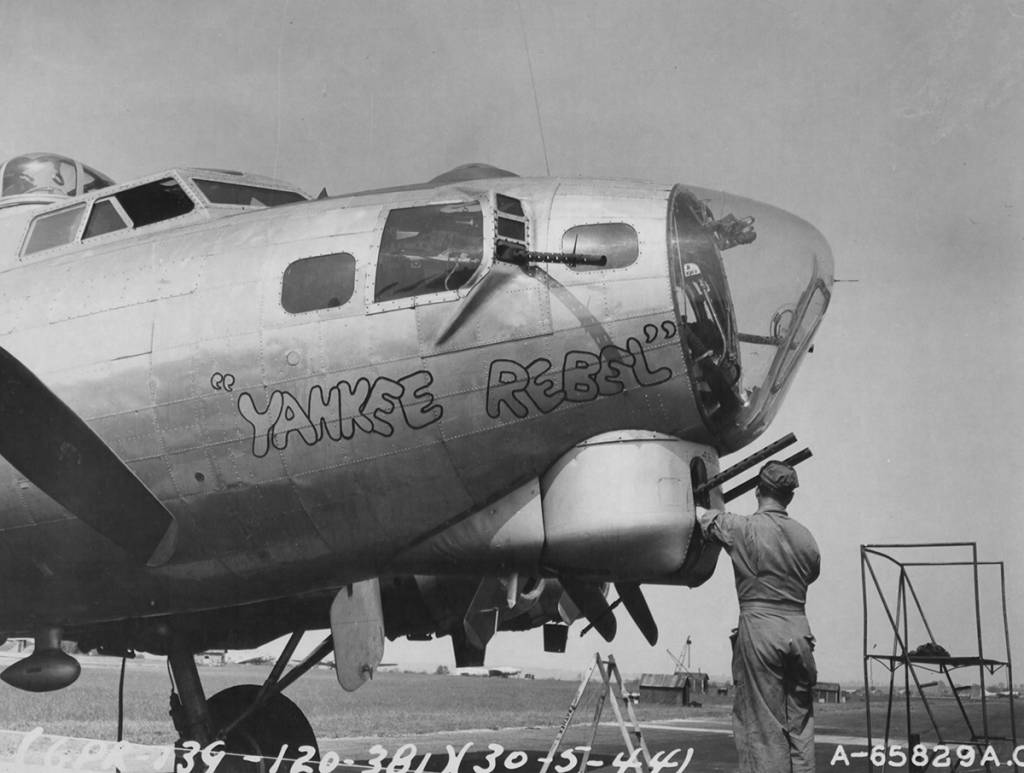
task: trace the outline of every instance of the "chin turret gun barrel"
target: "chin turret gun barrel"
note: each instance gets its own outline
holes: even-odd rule
[[[693,492],[695,499],[709,492],[761,462],[766,460],[779,451],[797,442],[796,437],[792,432],[783,437],[710,478],[702,484],[696,487]]]
[[[728,491],[723,493],[723,501],[728,502],[755,488],[759,478],[755,476]],[[812,457],[812,452],[808,447],[781,461],[786,464],[794,467],[798,464]]]

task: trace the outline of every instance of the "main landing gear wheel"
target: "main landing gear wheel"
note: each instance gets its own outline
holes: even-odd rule
[[[253,773],[265,773],[270,770],[285,744],[288,748],[283,756],[287,760],[301,759],[314,770],[319,760],[319,752],[314,733],[304,714],[290,699],[279,693],[266,701],[262,707],[229,732],[222,750],[227,753],[218,767],[218,771]],[[231,723],[246,709],[253,704],[261,689],[258,685],[238,685],[225,689],[208,699],[208,709],[215,732]],[[247,756],[261,758],[257,763],[243,758]],[[308,749],[302,750],[303,746],[312,748],[313,753],[311,757]],[[282,764],[279,768],[287,771],[289,765]]]

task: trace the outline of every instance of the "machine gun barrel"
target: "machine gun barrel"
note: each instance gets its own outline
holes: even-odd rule
[[[496,245],[495,260],[520,265],[531,263],[565,264],[571,267],[578,265],[607,266],[607,256],[594,254],[532,251],[513,243],[498,241]]]
[[[755,488],[759,477],[755,476],[723,494],[723,501],[728,502]],[[806,448],[783,460],[784,463],[793,467],[811,457],[813,452],[808,448]]]
[[[777,452],[795,443],[797,439],[792,432],[785,436],[712,477],[694,489],[694,499],[720,486],[727,481],[773,455]]]

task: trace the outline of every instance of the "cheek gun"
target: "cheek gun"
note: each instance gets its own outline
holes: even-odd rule
[[[723,494],[723,501],[728,502],[754,489],[757,485],[758,477],[754,476],[741,484]],[[810,448],[806,448],[781,461],[786,464],[792,467],[812,457]]]
[[[702,497],[706,497],[711,491],[761,462],[765,461],[779,451],[795,443],[797,439],[792,432],[712,477],[694,488],[694,500],[699,503]],[[722,494],[723,502],[729,502],[755,488],[757,484],[757,475]],[[809,448],[805,448],[782,461],[786,464],[794,466],[810,458],[813,454]]]

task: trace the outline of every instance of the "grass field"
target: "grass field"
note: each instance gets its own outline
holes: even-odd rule
[[[318,737],[397,736],[439,730],[557,725],[562,719],[578,684],[571,681],[480,678],[396,673],[381,673],[355,693],[344,693],[330,669],[316,668],[289,687],[286,693],[307,714]],[[0,685],[0,728],[25,731],[40,725],[49,733],[90,738],[113,738],[116,732],[118,662],[112,659],[109,666],[84,668],[80,679],[67,689],[51,694],[31,694]],[[176,738],[168,716],[170,683],[164,666],[128,662],[125,691],[125,737],[139,743],[166,743]],[[237,683],[262,683],[269,671],[269,666],[226,666],[200,669],[207,696]],[[715,713],[725,716],[730,710],[727,699],[719,698],[702,709],[648,705],[639,708],[640,717],[648,719]],[[580,708],[580,716],[587,715],[587,702]]]
[[[558,727],[578,684],[570,681],[481,678],[393,673],[381,673],[354,694],[345,693],[338,685],[332,670],[318,668],[297,681],[285,693],[305,711],[319,738],[381,737],[394,739],[441,730]],[[0,729],[25,731],[41,725],[48,734],[113,740],[116,733],[118,662],[112,659],[109,666],[86,666],[79,680],[68,689],[50,694],[25,693],[0,684]],[[125,693],[125,738],[138,744],[172,743],[176,736],[168,716],[169,682],[164,665],[129,661]],[[865,708],[863,702],[816,706],[817,732],[860,737],[865,736]],[[692,717],[728,719],[731,712],[730,697],[704,696],[700,709],[641,703],[636,710],[641,722]],[[262,683],[270,668],[261,666],[225,666],[200,669],[207,695],[238,683]],[[958,712],[953,700],[933,701],[933,710],[946,736],[954,735]],[[1008,703],[1004,700],[990,703],[990,727],[1008,731]],[[885,722],[885,703],[872,703],[874,737],[878,740]],[[589,722],[593,715],[594,685],[575,716],[578,722]],[[914,704],[914,726],[925,730],[929,723],[920,705]],[[903,728],[902,704],[895,705],[894,724],[898,734]],[[1024,737],[1021,719],[1018,712],[1018,735]],[[934,734],[924,733],[924,740],[934,740]],[[611,711],[606,708],[605,719],[611,719]]]

